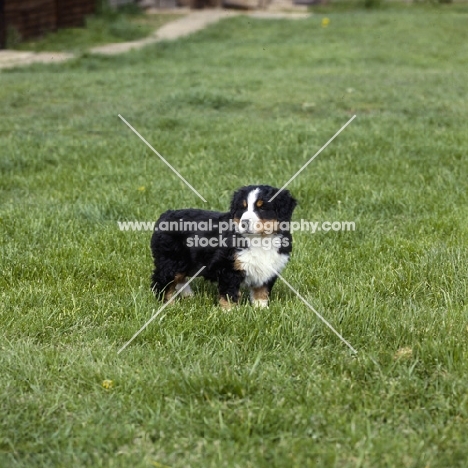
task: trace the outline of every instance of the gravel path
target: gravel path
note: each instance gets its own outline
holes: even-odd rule
[[[165,40],[173,40],[191,34],[204,28],[210,24],[217,22],[221,19],[235,16],[237,14],[228,10],[213,9],[211,10],[203,10],[191,12],[185,16],[174,21],[164,25],[150,36],[142,40],[130,42],[109,44],[102,46],[95,47],[90,50],[93,53],[111,55],[117,54],[135,49],[139,49],[149,44]]]
[[[23,65],[27,65],[33,63],[56,63],[71,59],[75,56],[69,53],[57,52],[47,52],[41,53],[25,52],[10,50],[0,50],[0,69],[5,68],[11,68]]]

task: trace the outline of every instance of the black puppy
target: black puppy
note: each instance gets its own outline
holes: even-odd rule
[[[241,284],[250,288],[250,300],[256,306],[267,307],[270,292],[277,278],[276,272],[280,273],[288,262],[292,248],[292,239],[289,228],[291,217],[297,202],[288,191],[264,185],[242,187],[234,193],[229,212],[225,213],[196,209],[170,210],[162,214],[156,223],[151,242],[151,247],[155,268],[152,278],[152,290],[157,296],[164,291],[164,300],[168,300],[178,291],[183,289],[180,294],[185,297],[193,294],[186,279],[204,267],[199,276],[218,283],[219,302],[222,307],[228,308],[239,301]],[[279,193],[270,203],[271,197]]]

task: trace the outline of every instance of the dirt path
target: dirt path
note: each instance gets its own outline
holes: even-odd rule
[[[235,16],[237,14],[227,10],[214,9],[212,10],[203,10],[191,12],[185,16],[169,23],[167,23],[150,36],[144,39],[137,41],[121,43],[109,44],[102,46],[95,47],[90,50],[93,53],[111,55],[117,54],[131,50],[139,49],[149,44],[165,40],[173,40],[196,32],[221,19]]]
[[[246,14],[254,18],[267,19],[301,19],[309,16],[308,13],[291,13],[276,11],[256,11],[245,13],[241,13],[237,11],[217,9],[207,9],[198,11],[191,11],[185,16],[164,25],[147,38],[138,41],[109,44],[102,46],[95,47],[90,49],[90,53],[109,55],[113,55],[127,52],[131,50],[139,49],[147,45],[161,41],[172,40],[189,35],[202,29],[222,19],[236,16],[240,14]],[[11,50],[0,50],[0,69],[5,68],[9,68],[36,63],[57,63],[74,58],[74,54],[59,52],[46,52],[40,53],[15,51]]]
[[[0,50],[0,69],[5,68],[13,68],[18,66],[27,65],[34,63],[56,63],[71,59],[75,56],[69,53],[57,52],[46,52],[42,53],[26,52],[11,50]]]

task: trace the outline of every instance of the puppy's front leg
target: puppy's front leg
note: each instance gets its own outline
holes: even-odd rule
[[[266,285],[258,287],[255,287],[250,290],[250,297],[251,303],[254,307],[258,307],[267,308],[269,300],[269,289]]]
[[[271,278],[267,283],[259,287],[255,287],[251,288],[250,295],[251,304],[256,307],[267,308],[269,303],[269,298],[271,290],[277,279],[276,275],[275,277]]]

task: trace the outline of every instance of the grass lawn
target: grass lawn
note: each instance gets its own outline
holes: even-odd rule
[[[468,14],[446,7],[328,13],[329,27],[321,27],[322,13],[300,21],[231,18],[180,41],[158,44],[130,54],[112,57],[85,56],[62,65],[39,65],[0,73],[0,182],[0,333],[0,467],[88,466],[93,467],[465,467],[468,454],[468,234],[467,174]],[[119,231],[117,221],[152,221],[168,208],[193,207],[226,210],[233,190],[245,184],[265,183],[281,187],[354,113],[358,116],[288,188],[299,201],[294,220],[356,222],[356,232],[295,232],[293,256],[283,275],[358,351],[357,358],[283,283],[277,282],[269,311],[255,309],[246,303],[227,314],[216,305],[216,287],[195,279],[196,298],[176,303],[118,356],[117,352],[160,306],[149,290],[152,263],[149,247],[151,232]],[[209,201],[205,205],[117,117],[120,112]]]

